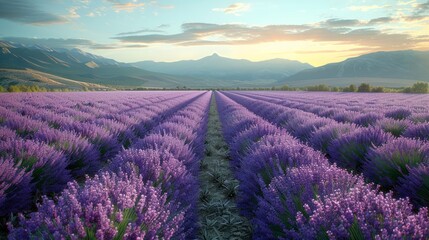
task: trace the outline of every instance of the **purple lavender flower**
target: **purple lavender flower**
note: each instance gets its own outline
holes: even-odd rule
[[[6,140],[10,138],[11,139],[13,139],[17,138],[15,131],[12,130],[6,127],[0,127],[0,140]]]
[[[31,176],[32,178],[31,182],[34,183],[37,190],[45,194],[62,190],[62,189],[67,182],[71,180],[70,175],[68,170],[66,170],[67,162],[63,154],[48,146],[47,145],[29,140],[17,140],[9,139],[5,141],[0,141],[0,157],[9,158],[13,159],[18,168],[23,169],[27,172],[32,172]]]
[[[88,123],[75,123],[72,129],[68,129],[66,130],[74,131],[80,134],[85,137],[93,144],[97,147],[100,153],[102,159],[106,160],[114,157],[121,147],[116,137],[115,137],[110,133],[106,130],[94,124]]]
[[[129,175],[121,173],[115,174],[106,172],[87,180],[82,188],[75,182],[70,182],[67,187],[55,202],[45,197],[42,204],[38,205],[38,211],[30,214],[28,220],[20,214],[20,226],[16,228],[10,227],[9,239],[82,239],[86,238],[107,239],[153,239],[158,238],[169,239],[176,236],[180,236],[182,230],[180,223],[183,219],[183,214],[173,215],[170,209],[174,208],[171,203],[167,203],[167,196],[158,188],[145,184],[141,177],[135,174]]]
[[[412,113],[409,109],[405,108],[396,108],[398,109],[391,110],[385,113],[385,116],[389,118],[392,118],[396,120],[402,120],[408,118]]]
[[[226,119],[221,122],[228,122],[228,127],[224,126],[223,128],[223,132],[225,140],[229,143],[231,143],[235,137],[236,135],[245,130],[256,124],[260,120],[256,118],[250,118],[246,116],[247,117],[237,119],[237,121],[230,121],[230,119],[226,120]],[[222,119],[222,114],[221,117]]]
[[[298,213],[302,214],[308,221],[308,216],[305,208],[315,209],[314,200],[319,199],[323,199],[330,194],[338,192],[346,193],[353,187],[364,184],[363,178],[354,176],[346,171],[331,165],[323,164],[312,164],[290,169],[286,174],[275,177],[272,181],[269,186],[263,188],[263,192],[262,196],[258,198],[258,207],[256,212],[256,216],[253,220],[254,230],[254,239],[282,239],[286,238],[293,239],[302,239],[302,236],[297,232],[298,226],[297,227],[296,217]]]
[[[196,177],[199,166],[197,159],[190,146],[185,144],[184,142],[172,136],[164,136],[160,134],[150,134],[143,139],[138,142],[132,147],[138,149],[152,149],[158,152],[168,152],[172,154],[175,158],[183,163],[189,171],[193,173]]]
[[[382,114],[370,112],[370,113],[361,114],[361,115],[356,117],[354,121],[354,123],[355,123],[362,126],[367,127],[371,125],[373,125],[379,120],[384,118],[384,116]]]
[[[328,238],[333,239],[425,239],[429,234],[429,221],[427,208],[422,208],[417,214],[413,213],[411,204],[405,199],[394,199],[391,193],[385,194],[378,191],[370,185],[358,185],[346,192],[342,192],[338,191],[322,199],[318,199],[313,202],[315,208],[311,209],[310,204],[304,207],[309,217],[308,223],[304,214],[298,214],[297,219],[298,231],[301,235],[303,239]]]
[[[400,178],[396,189],[399,194],[404,197],[409,197],[416,206],[421,207],[429,206],[429,162],[419,164],[418,166],[409,169],[409,174]]]
[[[367,159],[363,167],[363,172],[370,180],[383,186],[383,187],[390,188],[396,185],[400,177],[407,176],[409,168],[415,167],[424,162],[429,162],[429,144],[415,139],[403,138],[399,138],[385,144],[369,151],[366,157]]]
[[[180,124],[169,122],[164,122],[159,125],[152,130],[152,133],[157,133],[157,134],[174,136],[182,140],[187,144],[188,144],[192,143],[195,138],[197,138],[196,134],[193,129]]]
[[[379,127],[385,131],[391,133],[393,136],[398,137],[402,135],[407,129],[408,127],[412,125],[412,124],[413,123],[408,120],[397,120],[389,118],[385,118],[385,119],[380,120],[374,125]]]
[[[261,183],[268,185],[274,177],[285,174],[289,168],[313,163],[318,164],[328,164],[327,159],[320,153],[305,145],[301,144],[289,136],[277,135],[267,135],[254,145],[250,153],[242,160],[241,167],[237,171],[236,176],[240,183],[238,190],[239,193],[237,201],[243,215],[250,218],[254,215],[257,196],[260,196],[262,192],[261,187]]]
[[[63,151],[67,159],[67,168],[71,173],[74,178],[82,177],[86,174],[91,174],[96,172],[100,167],[100,155],[98,151],[94,146],[85,139],[73,132],[65,131],[60,131],[56,129],[46,128],[42,128],[34,134],[34,139],[42,141],[52,146],[59,151]]]
[[[178,160],[171,154],[166,151],[162,152],[150,149],[143,150],[133,149],[127,149],[116,156],[108,168],[115,173],[123,172],[127,174],[139,174],[144,182],[150,183],[154,186],[159,187],[163,193],[167,193],[167,200],[174,201],[177,208],[173,212],[185,212],[185,228],[192,232],[195,227],[196,217],[196,201],[198,198],[198,188],[196,176],[193,176],[186,168],[183,163]]]
[[[368,128],[358,129],[343,136],[333,141],[328,148],[328,153],[333,161],[342,167],[352,170],[356,170],[360,171],[362,165],[365,159],[365,155],[371,147],[376,147],[381,145],[392,140],[393,136],[385,132],[379,128],[370,127],[372,128]]]
[[[429,142],[429,123],[419,123],[421,124],[416,124],[411,126],[404,132],[403,136],[406,137],[413,138],[417,138],[421,140],[428,140]]]
[[[347,122],[351,123],[355,121],[356,115],[358,113],[351,111],[337,111],[337,112],[333,114],[332,119],[333,119],[339,122],[343,122],[343,123]]]
[[[332,142],[333,141],[339,138],[344,134],[348,133],[357,129],[357,126],[353,124],[339,123],[335,124],[330,124],[325,126],[318,129],[312,133],[309,139],[309,144],[316,149],[321,151],[325,153],[327,153],[328,148]]]
[[[230,148],[230,154],[232,158],[232,162],[233,168],[237,169],[240,168],[241,159],[247,155],[251,149],[251,146],[257,142],[266,135],[272,134],[276,134],[279,130],[279,129],[271,124],[267,123],[261,120],[260,122],[250,127],[236,135],[236,137],[234,138]]]
[[[330,126],[328,125],[334,124],[334,121],[330,119],[324,118],[306,118],[302,123],[293,127],[293,131],[290,131],[290,133],[298,138],[303,141],[308,141],[312,133],[325,126]]]
[[[23,169],[16,167],[14,160],[8,159],[0,158],[0,216],[5,216],[11,213],[15,213],[22,210],[26,209],[31,203],[31,198],[33,186],[30,182],[31,178],[32,170],[27,172]]]
[[[414,114],[410,117],[410,121],[411,120],[415,123],[422,123],[429,122],[429,113],[416,113],[418,114]]]

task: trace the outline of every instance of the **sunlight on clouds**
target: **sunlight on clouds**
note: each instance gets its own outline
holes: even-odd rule
[[[129,2],[123,3],[116,0],[107,0],[113,4],[113,9],[114,7],[115,12],[119,12],[124,11],[131,12],[138,8],[143,9],[143,8],[145,5],[145,3],[140,3],[136,0],[134,0],[131,2]]]
[[[382,9],[387,7],[390,5],[363,5],[361,6],[351,6],[347,9],[349,9],[353,11],[362,11],[364,12],[378,9]]]
[[[77,12],[77,10],[80,8],[78,7],[73,7],[69,8],[67,17],[70,18],[80,18],[80,16]]]
[[[240,13],[248,11],[250,8],[250,4],[242,3],[234,3],[225,8],[215,8],[211,10],[215,11],[222,12],[226,14],[230,14],[239,15]]]

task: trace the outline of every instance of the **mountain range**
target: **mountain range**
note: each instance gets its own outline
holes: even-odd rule
[[[281,86],[285,84],[296,87],[323,84],[334,86],[344,86],[350,84],[358,84],[365,82],[374,85],[393,87],[409,86],[418,81],[429,81],[429,51],[411,51],[376,52],[348,59],[338,63],[333,63],[318,67],[314,67],[309,64],[285,59],[275,59],[256,62],[240,59],[231,59],[214,54],[198,60],[189,60],[174,62],[164,62],[144,61],[132,63],[124,63],[85,52],[79,49],[53,49],[48,46],[32,45],[26,45],[14,42],[0,41],[0,85],[6,86],[16,84],[35,84],[50,88],[70,88],[79,89],[84,87],[93,89],[126,88],[148,87],[153,88],[180,88],[261,87]]]
[[[183,82],[190,81],[181,77],[172,76],[165,74],[146,71],[125,63],[121,63],[114,60],[98,56],[76,49],[52,49],[47,47],[35,45],[31,46],[2,41],[0,43],[0,73],[1,85],[24,84],[25,82],[40,85],[47,87],[61,87],[70,88],[69,84],[63,83],[59,83],[51,77],[60,78],[87,83],[106,86],[111,88],[124,87],[130,88],[147,86],[148,87],[169,87],[182,86]],[[49,75],[50,81],[40,81],[40,77],[34,77],[34,72],[47,76]],[[53,85],[46,82],[57,82]]]
[[[275,59],[264,61],[254,62],[242,59],[233,59],[222,57],[215,53],[215,54],[203,58],[198,60],[187,60],[175,62],[164,62],[144,61],[132,63],[132,65],[146,70],[168,74],[207,79],[216,81],[229,80],[247,81],[249,82],[261,80],[271,81],[285,78],[306,69],[314,68],[310,64],[284,59]]]

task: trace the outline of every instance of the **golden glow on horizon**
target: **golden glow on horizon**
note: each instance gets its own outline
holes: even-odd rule
[[[171,62],[183,60],[196,60],[207,56],[216,53],[224,57],[238,59],[247,59],[253,61],[260,61],[278,58],[293,60],[309,63],[314,66],[320,66],[329,63],[342,61],[348,58],[357,56],[378,50],[369,48],[363,48],[357,45],[326,42],[297,41],[293,42],[277,42],[246,45],[233,45],[201,46],[189,46],[185,47],[161,44],[152,45],[150,48],[102,50],[104,57],[111,57],[123,62],[132,62],[157,59],[158,62]],[[89,51],[99,54],[96,50]]]

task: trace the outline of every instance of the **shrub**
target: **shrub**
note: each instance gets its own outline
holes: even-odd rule
[[[33,187],[31,182],[31,177],[32,171],[27,172],[23,169],[16,167],[16,163],[11,159],[0,158],[0,217],[5,216],[11,213],[16,213],[27,208],[31,203],[31,196]]]
[[[379,127],[385,131],[391,133],[393,136],[398,137],[402,135],[408,127],[412,125],[412,123],[410,121],[406,120],[397,120],[389,118],[385,118],[378,121],[375,125],[375,126]]]
[[[143,149],[151,149],[160,152],[168,152],[172,154],[175,158],[184,164],[189,171],[196,175],[199,167],[199,164],[194,153],[193,152],[191,146],[187,145],[181,140],[172,136],[164,136],[160,134],[150,134],[133,145],[133,148],[145,150]]]
[[[360,92],[370,92],[371,90],[371,86],[369,84],[365,83],[361,83],[359,86],[357,91]]]
[[[363,170],[364,174],[372,181],[382,185],[383,187],[390,188],[395,186],[400,178],[406,176],[408,173],[408,169],[417,166],[423,162],[429,162],[429,144],[423,142],[418,140],[406,138],[399,138],[385,144],[369,151],[367,155],[367,160],[364,165]]]
[[[280,130],[276,127],[268,123],[261,123],[253,126],[243,131],[236,135],[230,147],[230,153],[232,160],[231,164],[232,164],[233,169],[239,169],[241,166],[241,161],[251,150],[251,146],[257,142],[261,140],[265,135],[276,134]]]
[[[303,239],[329,238],[330,239],[425,239],[429,234],[429,219],[427,208],[422,208],[416,215],[413,211],[411,204],[405,199],[398,199],[393,198],[392,193],[385,194],[378,191],[370,185],[358,185],[347,192],[337,192],[328,196],[323,199],[316,199],[314,203],[315,209],[307,208],[307,213],[309,217],[308,224],[306,216],[302,214],[298,214],[297,219],[300,233]]]
[[[352,175],[345,170],[340,169],[335,166],[312,164],[290,169],[285,175],[281,175],[273,179],[269,186],[263,189],[262,197],[258,198],[258,207],[256,212],[256,216],[253,220],[253,224],[256,228],[253,235],[257,239],[300,239],[301,237],[297,231],[298,227],[296,220],[297,213],[300,213],[308,218],[306,208],[315,209],[314,200],[319,199],[323,199],[330,194],[340,192],[345,193],[355,186],[364,184],[363,178]]]
[[[328,148],[328,152],[333,162],[337,163],[340,167],[344,167],[351,170],[360,171],[361,167],[364,162],[365,156],[370,148],[380,146],[385,143],[392,140],[393,136],[390,134],[385,132],[379,128],[370,127],[370,128],[358,129],[343,136],[333,141],[331,145]]]
[[[295,140],[281,135],[268,135],[255,144],[251,152],[247,157],[243,159],[242,168],[237,171],[237,178],[240,182],[239,188],[238,203],[242,214],[247,217],[253,216],[257,201],[257,197],[261,195],[262,190],[260,185],[265,186],[270,184],[272,178],[284,174],[290,168],[313,163],[321,165],[328,163],[327,159],[320,153],[305,145],[301,144]]]
[[[180,232],[180,223],[183,218],[182,214],[175,215],[171,210],[173,207],[172,203],[168,203],[166,195],[158,188],[145,183],[138,175],[114,174],[105,172],[91,179],[87,179],[82,188],[75,182],[68,183],[68,188],[54,201],[44,197],[43,203],[38,206],[38,211],[30,214],[29,220],[20,214],[20,226],[16,228],[11,227],[11,233],[9,239],[109,239],[150,239],[161,238],[170,239]]]
[[[324,118],[315,118],[317,119],[311,118],[305,118],[304,122],[301,123],[303,124],[296,125],[292,134],[304,142],[308,141],[312,133],[318,130],[318,129],[327,125],[331,125],[334,121],[330,119]]]
[[[352,84],[350,85],[348,86],[350,87],[347,87],[343,88],[343,92],[356,92],[356,86]]]
[[[405,131],[403,135],[404,137],[415,138],[422,140],[429,140],[429,122],[425,122],[427,123],[423,123],[412,125]]]
[[[418,166],[409,169],[409,174],[400,178],[398,185],[396,189],[402,197],[409,197],[414,204],[419,207],[425,207],[429,206],[429,162],[419,164]]]
[[[398,120],[402,120],[408,118],[412,113],[409,109],[403,108],[400,108],[396,109],[389,111],[385,113],[385,116],[391,118]]]
[[[21,140],[9,139],[5,141],[0,141],[0,157],[13,159],[16,167],[24,170],[27,172],[31,172],[31,180],[35,187],[34,192],[37,190],[41,193],[46,194],[62,190],[66,183],[71,180],[70,174],[68,170],[66,170],[67,162],[63,154],[44,144],[29,140]]]
[[[371,113],[365,113],[361,114],[354,119],[354,123],[355,123],[362,126],[367,127],[371,125],[373,125],[379,120],[384,118],[384,116],[382,114],[370,112]]]

